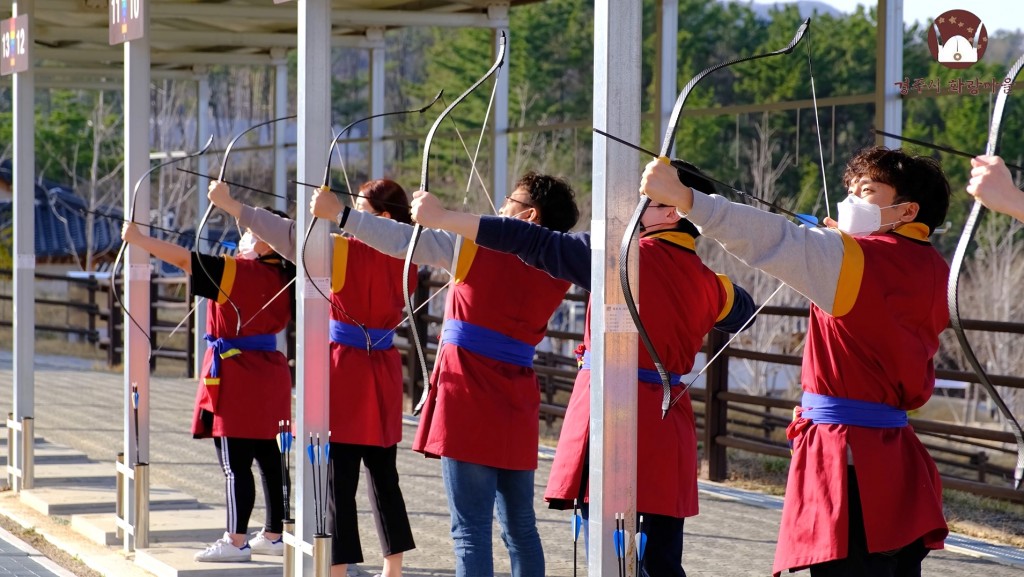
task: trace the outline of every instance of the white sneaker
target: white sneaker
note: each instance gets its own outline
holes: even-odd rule
[[[225,533],[223,537],[207,547],[204,551],[198,552],[194,555],[194,560],[198,562],[247,562],[251,560],[251,549],[248,542],[241,547],[237,547],[232,544],[229,534]]]
[[[284,549],[285,545],[283,541],[283,535],[272,541],[265,536],[265,529],[261,529],[254,537],[249,540],[249,545],[253,554],[276,556],[283,556]]]

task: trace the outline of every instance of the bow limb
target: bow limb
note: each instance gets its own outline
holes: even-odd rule
[[[135,222],[136,205],[141,184],[149,179],[151,174],[162,168],[178,162],[205,154],[212,144],[213,136],[211,135],[205,145],[198,151],[179,157],[169,159],[147,170],[134,184],[128,215],[126,222]],[[109,289],[120,307],[131,322],[147,337],[147,341],[150,345],[150,357],[152,354],[152,337],[130,313],[125,305],[116,289],[115,282],[118,266],[122,260],[128,243],[122,242],[110,271],[109,284]]]
[[[985,210],[981,202],[975,200],[959,240],[953,257],[947,290],[947,301],[949,310],[950,322],[968,362],[976,374],[980,383],[1001,412],[1010,426],[1017,443],[1017,461],[1014,474],[1014,490],[1020,489],[1024,473],[1024,431],[995,387],[976,356],[967,338],[959,312],[959,283],[967,250]],[[1003,116],[1008,93],[1001,91],[998,95],[993,111],[986,150],[986,155],[993,155],[997,153]],[[1007,72],[1006,76],[1013,83],[1024,65],[1024,55],[1022,55]]]
[[[440,90],[432,101],[424,106],[414,109],[379,113],[358,119],[345,126],[332,141],[328,150],[328,159],[323,181],[320,187],[320,192],[327,192],[331,190],[331,179],[333,154],[339,142],[354,126],[373,119],[390,116],[425,112],[441,99],[444,90]],[[337,312],[360,328],[365,335],[367,354],[371,352],[373,343],[364,324],[359,322],[321,290],[315,282],[310,282],[313,287],[330,305]],[[318,219],[315,215],[311,220],[303,236],[301,247],[300,261],[307,278],[311,278],[306,261],[306,246],[310,235]],[[273,301],[272,297],[257,313],[267,307]],[[351,193],[351,188],[346,178],[346,186]]]
[[[262,127],[279,122],[296,118],[295,114],[283,117],[277,118],[262,122],[249,127],[237,135],[230,141],[225,150],[225,154],[217,180],[222,182],[226,172],[228,161],[233,147],[236,142],[247,133]],[[218,289],[219,293],[223,295],[234,310],[236,314],[236,335],[240,333],[242,326],[241,313],[238,307],[227,293],[222,288],[219,282],[214,282]],[[196,230],[196,239],[200,238],[203,229],[207,223],[215,206],[210,202]],[[201,259],[195,259],[204,275],[213,283],[213,277],[205,267]]]
[[[660,377],[663,387],[662,418],[667,415],[671,402],[670,377],[645,328],[639,314],[636,302],[629,281],[629,254],[633,239],[636,234],[642,217],[651,202],[646,196],[641,198],[627,226],[620,245],[619,264],[619,278],[626,306],[635,325],[640,339],[651,358]],[[684,87],[678,96],[671,114],[659,157],[668,163],[674,147],[675,137],[683,107],[694,87],[703,79],[715,71],[737,64],[767,57],[791,53],[804,36],[810,24],[810,19],[806,19],[801,25],[788,45],[779,50],[735,59],[706,68],[693,77]]]
[[[444,110],[434,122],[427,134],[424,144],[420,186],[420,190],[429,191],[429,153],[433,138],[438,128],[452,110],[489,78],[497,72],[503,64],[506,50],[506,33],[502,31],[500,37],[498,52],[495,60],[489,70],[450,104]],[[410,333],[419,362],[424,381],[424,386],[422,395],[414,408],[413,414],[418,416],[427,399],[430,388],[430,374],[427,369],[425,352],[417,330],[414,315],[414,307],[409,289],[408,282],[403,282],[403,294],[409,315]],[[415,222],[403,267],[402,279],[408,279],[411,272],[413,257],[422,229],[419,223]]]

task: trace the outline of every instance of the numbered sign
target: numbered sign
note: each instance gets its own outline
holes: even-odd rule
[[[26,14],[2,21],[2,35],[0,39],[2,46],[2,62],[0,62],[0,74],[7,75],[14,73],[28,71],[29,65],[28,48],[29,44],[28,31],[29,18]]]
[[[144,20],[145,0],[109,0],[109,44],[114,45],[128,41],[141,39],[144,35]]]

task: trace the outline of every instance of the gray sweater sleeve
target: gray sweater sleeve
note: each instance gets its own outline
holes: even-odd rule
[[[344,230],[373,248],[392,257],[405,258],[414,226],[355,210],[350,210],[344,226]],[[458,235],[446,231],[423,228],[413,258],[414,264],[438,267],[451,271],[455,247]]]
[[[296,221],[284,218],[264,209],[251,207],[243,204],[241,215],[237,220],[240,227],[252,230],[255,235],[268,244],[280,255],[294,264],[296,261]],[[329,250],[333,251],[333,244],[329,243]]]
[[[784,282],[808,298],[824,311],[832,313],[845,250],[841,234],[833,229],[800,226],[780,215],[769,213],[751,206],[731,202],[721,196],[704,194],[694,189],[693,207],[686,217],[700,228],[702,234],[716,240],[729,252],[751,267],[757,268]]]

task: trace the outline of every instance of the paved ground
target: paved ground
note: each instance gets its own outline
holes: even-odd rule
[[[0,576],[33,577],[75,577],[54,564],[48,559],[13,535],[4,530],[0,529]]]
[[[95,460],[111,462],[121,446],[123,401],[121,375],[93,371],[89,363],[72,364],[67,360],[37,358],[36,385],[36,435],[81,450]],[[701,515],[687,521],[684,563],[689,576],[764,576],[770,572],[780,514],[773,499],[758,505],[736,500],[710,486],[704,486],[716,493],[701,492]],[[222,479],[211,441],[196,441],[188,434],[195,383],[180,379],[153,378],[151,385],[152,431],[151,475],[153,483],[173,487],[192,494],[206,504],[221,505]],[[399,455],[399,469],[418,548],[405,556],[405,574],[410,577],[454,575],[448,516],[438,463],[407,450],[414,430],[407,426]],[[567,577],[574,574],[568,514],[546,509],[540,499],[549,471],[550,461],[542,460],[536,477],[537,509],[546,558],[547,575]],[[1023,570],[945,551],[930,556],[925,563],[925,575],[1019,577]],[[359,501],[361,536],[367,561],[361,568],[366,571],[379,570],[379,552],[369,505],[364,491]],[[10,407],[11,383],[10,354],[0,351],[0,404]],[[507,575],[511,569],[495,526],[494,543],[496,572]],[[581,542],[579,575],[586,575]],[[254,515],[261,520],[261,509]]]

